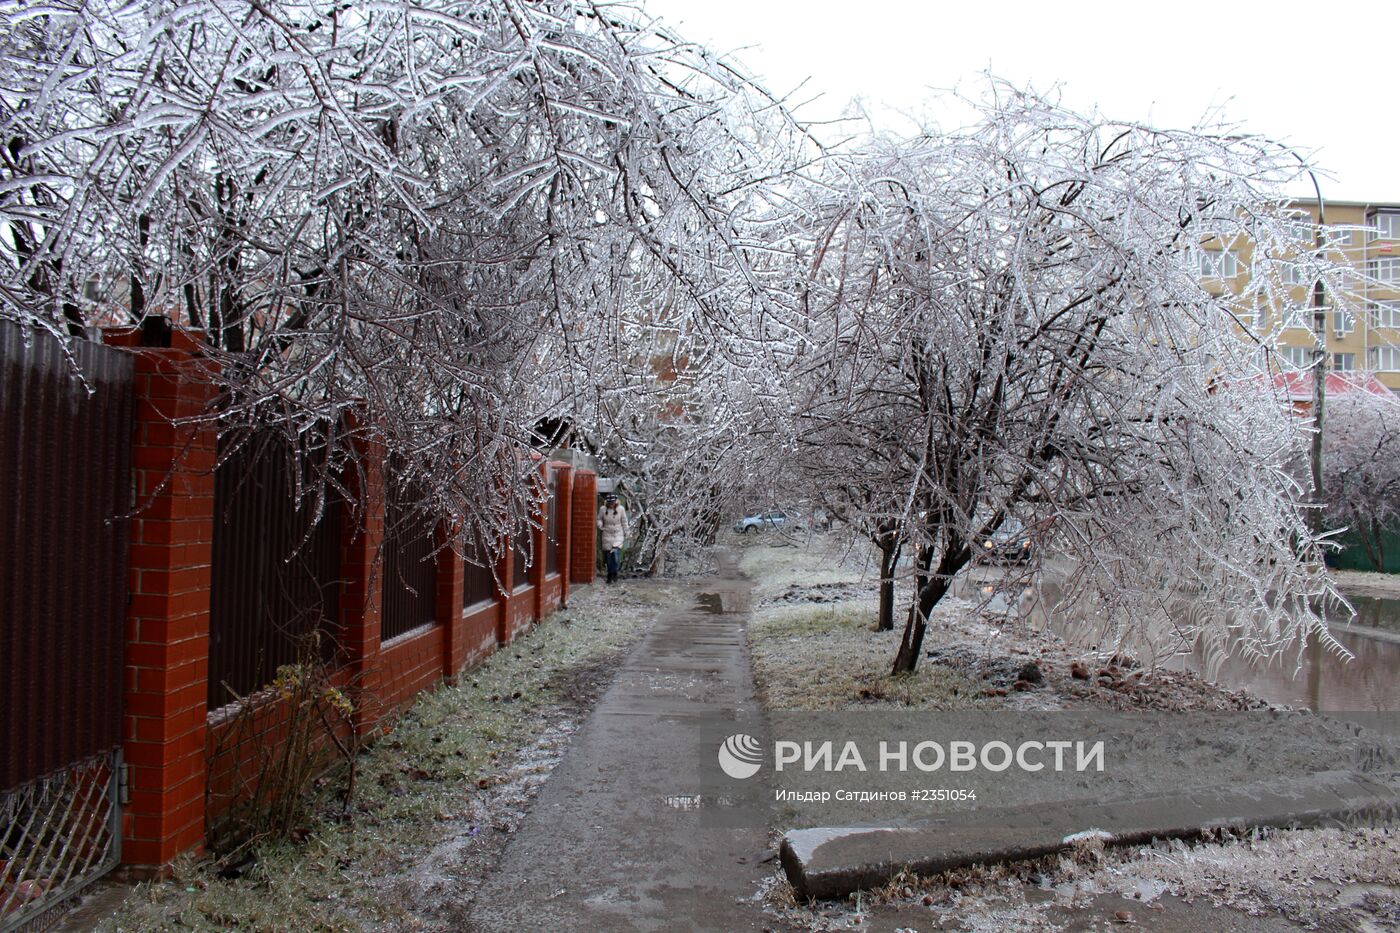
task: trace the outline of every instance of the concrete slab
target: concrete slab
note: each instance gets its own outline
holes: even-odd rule
[[[905,869],[927,875],[970,865],[1034,859],[1070,848],[1078,839],[1096,836],[1110,844],[1131,844],[1157,838],[1188,838],[1218,828],[1291,827],[1387,822],[1400,817],[1400,776],[1333,771],[1245,786],[1191,790],[1177,794],[1113,802],[1077,801],[957,813],[935,822],[895,827],[831,827],[793,830],[786,834],[781,849],[782,864],[793,887],[804,897],[833,898],[880,886]]]

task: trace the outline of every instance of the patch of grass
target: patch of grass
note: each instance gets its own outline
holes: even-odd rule
[[[863,601],[848,601],[835,603],[798,605],[775,607],[760,611],[761,618],[754,620],[766,639],[831,635],[856,631],[871,631],[875,617],[874,606]]]
[[[741,572],[755,583],[754,597],[760,600],[783,591],[792,585],[855,582],[874,578],[867,575],[868,568],[860,555],[843,546],[833,538],[820,537],[783,544],[767,541],[748,541],[736,534],[741,553],[738,566]]]
[[[651,623],[649,606],[621,590],[596,586],[572,595],[573,607],[550,618],[452,685],[428,692],[361,756],[352,814],[343,818],[328,786],[312,808],[318,815],[290,842],[268,842],[255,849],[253,865],[239,878],[218,877],[210,864],[187,858],[178,861],[169,880],[139,885],[105,930],[190,930],[345,931],[369,929],[414,929],[422,926],[411,903],[383,895],[376,882],[408,866],[463,816],[473,793],[486,786],[547,728],[550,714],[576,702],[577,679],[617,655]]]
[[[861,600],[812,605],[768,606],[755,611],[749,625],[748,634],[755,679],[768,709],[812,711],[862,708],[872,704],[940,709],[967,709],[987,706],[980,684],[952,669],[938,665],[923,664],[911,675],[891,676],[890,669],[899,641],[899,632],[874,632],[875,602]]]
[[[899,642],[899,631],[875,632],[877,583],[862,553],[829,538],[815,538],[806,546],[780,546],[763,542],[746,543],[739,561],[740,570],[754,582],[755,608],[747,631],[756,684],[766,707],[773,710],[815,711],[866,708],[873,704],[939,709],[983,708],[997,703],[985,695],[982,685],[964,674],[944,666],[924,664],[912,675],[891,676],[890,671]],[[773,600],[793,586],[812,587],[829,583],[863,583],[869,584],[869,598],[793,604]]]

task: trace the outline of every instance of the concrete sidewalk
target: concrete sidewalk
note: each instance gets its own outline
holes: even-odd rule
[[[761,930],[761,906],[750,900],[767,868],[759,863],[767,844],[764,819],[715,821],[707,811],[716,801],[701,793],[700,763],[714,759],[715,746],[697,724],[727,715],[747,725],[759,721],[745,641],[749,584],[739,578],[732,555],[720,552],[720,575],[686,590],[630,654],[508,846],[499,868],[476,891],[468,916],[472,930]],[[723,828],[715,822],[748,824],[742,828]]]

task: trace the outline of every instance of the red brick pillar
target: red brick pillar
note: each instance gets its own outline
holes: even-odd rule
[[[438,624],[443,626],[443,676],[450,681],[465,664],[467,655],[466,632],[463,622],[463,606],[465,579],[465,563],[460,551],[461,545],[460,536],[443,522],[440,527],[440,548],[437,560],[437,594],[436,617]]]
[[[500,556],[496,563],[497,595],[499,606],[496,628],[496,646],[504,645],[511,640],[511,621],[512,611],[515,601],[512,594],[515,586],[514,575],[514,540],[506,535],[500,543]]]
[[[574,472],[572,486],[570,548],[570,581],[575,584],[585,585],[593,582],[595,573],[596,519],[596,473],[585,468],[580,468]]]
[[[557,495],[560,501],[559,506],[560,522],[557,530],[558,542],[561,607],[567,608],[570,584],[572,555],[571,550],[573,470],[571,465],[556,464],[558,474]]]
[[[210,422],[178,423],[205,414],[215,391],[210,364],[201,358],[198,342],[176,331],[168,348],[138,350],[135,366],[136,413],[131,457],[136,513],[130,525],[129,598],[125,668],[124,758],[128,767],[130,802],[123,815],[122,859],[126,865],[162,867],[182,853],[201,847],[204,840],[210,591],[217,433]],[[138,331],[108,331],[107,343],[132,347],[141,344]]]
[[[547,564],[545,550],[548,545],[547,534],[548,485],[549,465],[542,460],[538,465],[538,475],[539,479],[538,494],[532,510],[539,527],[532,530],[531,535],[533,546],[533,563],[527,572],[533,586],[533,613],[536,624],[545,617],[545,581]]]
[[[382,579],[380,555],[385,530],[383,452],[377,444],[361,444],[361,462],[358,476],[352,471],[347,487],[353,495],[361,496],[364,506],[363,527],[352,521],[342,522],[341,647],[345,655],[350,679],[351,695],[355,704],[354,722],[357,732],[363,735],[373,728],[381,713],[377,706],[382,608]]]

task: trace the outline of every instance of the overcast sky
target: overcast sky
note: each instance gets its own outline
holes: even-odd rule
[[[1201,3],[976,2],[853,0],[838,4],[823,0],[645,0],[645,9],[688,37],[734,55],[776,92],[790,91],[809,78],[801,96],[823,98],[798,112],[811,120],[840,116],[850,98],[861,97],[885,129],[911,126],[900,114],[921,110],[946,124],[948,111],[928,107],[934,88],[976,89],[978,73],[985,70],[1044,92],[1059,83],[1065,104],[1081,110],[1096,106],[1108,117],[1150,121],[1161,126],[1188,127],[1216,108],[1246,131],[1267,135],[1317,152],[1317,161],[1335,177],[1322,179],[1324,198],[1400,202],[1400,54],[1400,6],[1386,2],[1369,4]]]

